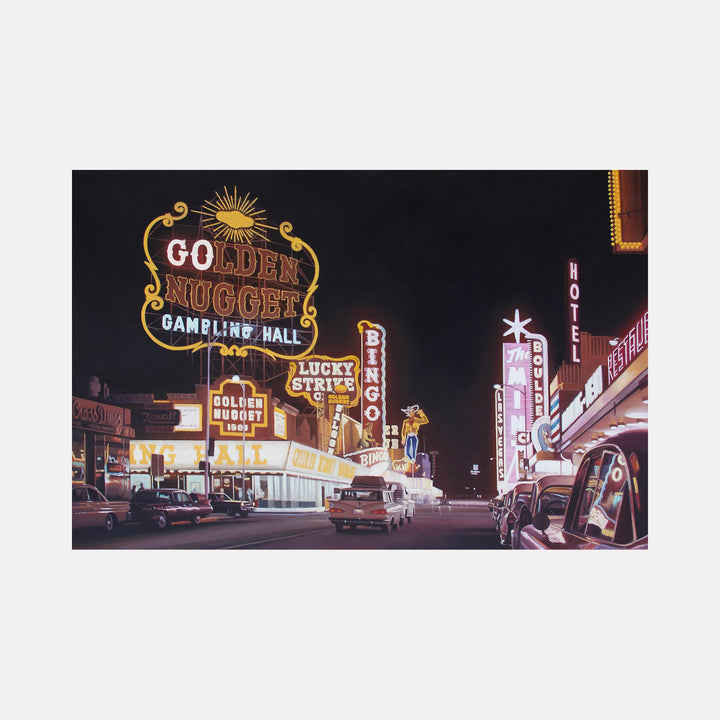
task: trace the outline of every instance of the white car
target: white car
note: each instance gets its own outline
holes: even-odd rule
[[[404,508],[404,519],[410,524],[415,516],[415,502],[408,493],[406,487],[401,483],[392,482],[389,484],[389,488],[393,493],[394,497]],[[403,523],[401,520],[401,526]]]
[[[339,500],[330,500],[329,519],[336,531],[341,532],[344,527],[349,527],[353,530],[360,526],[379,527],[387,534],[392,530],[398,530],[405,517],[405,507],[395,499],[393,493],[390,489],[373,486],[368,487],[360,486],[354,486],[341,490]]]

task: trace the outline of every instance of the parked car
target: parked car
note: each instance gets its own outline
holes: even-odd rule
[[[212,512],[225,514],[230,517],[247,517],[254,509],[251,502],[244,500],[234,500],[225,493],[209,493],[209,500],[212,507]]]
[[[587,451],[577,471],[565,514],[561,519],[553,520],[541,510],[536,513],[532,522],[521,531],[519,541],[521,547],[529,549],[648,549],[648,445],[647,428],[624,432]]]
[[[109,533],[114,532],[119,524],[131,520],[130,505],[128,501],[115,500],[109,501],[95,486],[84,484],[72,484],[72,529],[95,528],[103,528]]]
[[[529,503],[533,483],[528,481],[517,482],[507,494],[500,517],[498,525],[498,530],[501,545],[509,547],[512,539],[511,534],[513,530],[515,520],[520,513],[521,506]]]
[[[508,493],[500,494],[495,498],[495,502],[492,509],[492,518],[496,533],[499,532],[499,527],[500,519],[509,491]]]
[[[339,500],[331,500],[329,512],[329,520],[335,526],[335,530],[339,532],[345,527],[349,527],[353,530],[360,526],[379,527],[387,534],[392,530],[398,530],[404,518],[405,509],[394,497],[391,489],[374,486],[365,487],[359,486],[352,486],[341,491]]]
[[[174,488],[140,489],[132,498],[130,504],[133,519],[141,523],[152,524],[158,529],[163,529],[175,522],[188,521],[195,525],[199,524],[201,519],[211,514],[213,510],[209,500],[204,496]]]
[[[533,482],[529,503],[520,505],[518,514],[513,523],[511,545],[513,549],[520,549],[519,538],[522,528],[532,523],[532,519],[537,512],[544,512],[552,520],[558,520],[564,515],[570,495],[574,481],[574,475],[548,475],[539,478]]]

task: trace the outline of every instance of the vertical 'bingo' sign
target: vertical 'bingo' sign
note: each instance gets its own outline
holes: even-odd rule
[[[386,415],[386,387],[385,383],[386,361],[386,335],[385,330],[382,326],[363,320],[358,323],[358,329],[361,335],[361,379],[362,393],[361,397],[362,437],[376,446],[384,447]]]

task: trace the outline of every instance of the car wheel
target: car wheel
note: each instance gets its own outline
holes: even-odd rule
[[[241,512],[240,515],[240,517],[244,518],[248,517],[249,512]]]
[[[411,523],[413,519],[413,516],[407,516],[406,520],[407,520],[408,523]]]
[[[109,533],[114,532],[117,526],[117,520],[114,514],[107,514],[105,517],[105,530]]]
[[[233,518],[231,517],[235,517],[235,511],[232,509],[228,509],[226,512],[227,516]]]
[[[399,521],[399,526],[401,526],[401,528],[404,524],[404,517],[401,517]]]
[[[343,527],[341,524],[337,523],[334,525],[336,533],[337,532],[342,532],[343,528]]]
[[[170,525],[170,521],[166,513],[162,512],[158,517],[155,522],[155,527],[159,530],[163,530]]]
[[[191,524],[196,526],[200,524],[201,520],[201,516],[196,514],[191,517]]]
[[[390,524],[386,524],[382,526],[382,532],[385,534],[389,534],[391,527],[391,525]]]
[[[391,523],[391,529],[392,531],[396,531],[399,530],[399,525],[393,519]]]

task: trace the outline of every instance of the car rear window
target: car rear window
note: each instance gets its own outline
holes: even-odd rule
[[[383,501],[383,491],[353,489],[355,490],[346,490],[342,492],[341,499],[346,500],[375,501]]]
[[[549,486],[542,491],[539,502],[539,510],[548,515],[563,515],[565,511],[572,488],[571,486]]]

